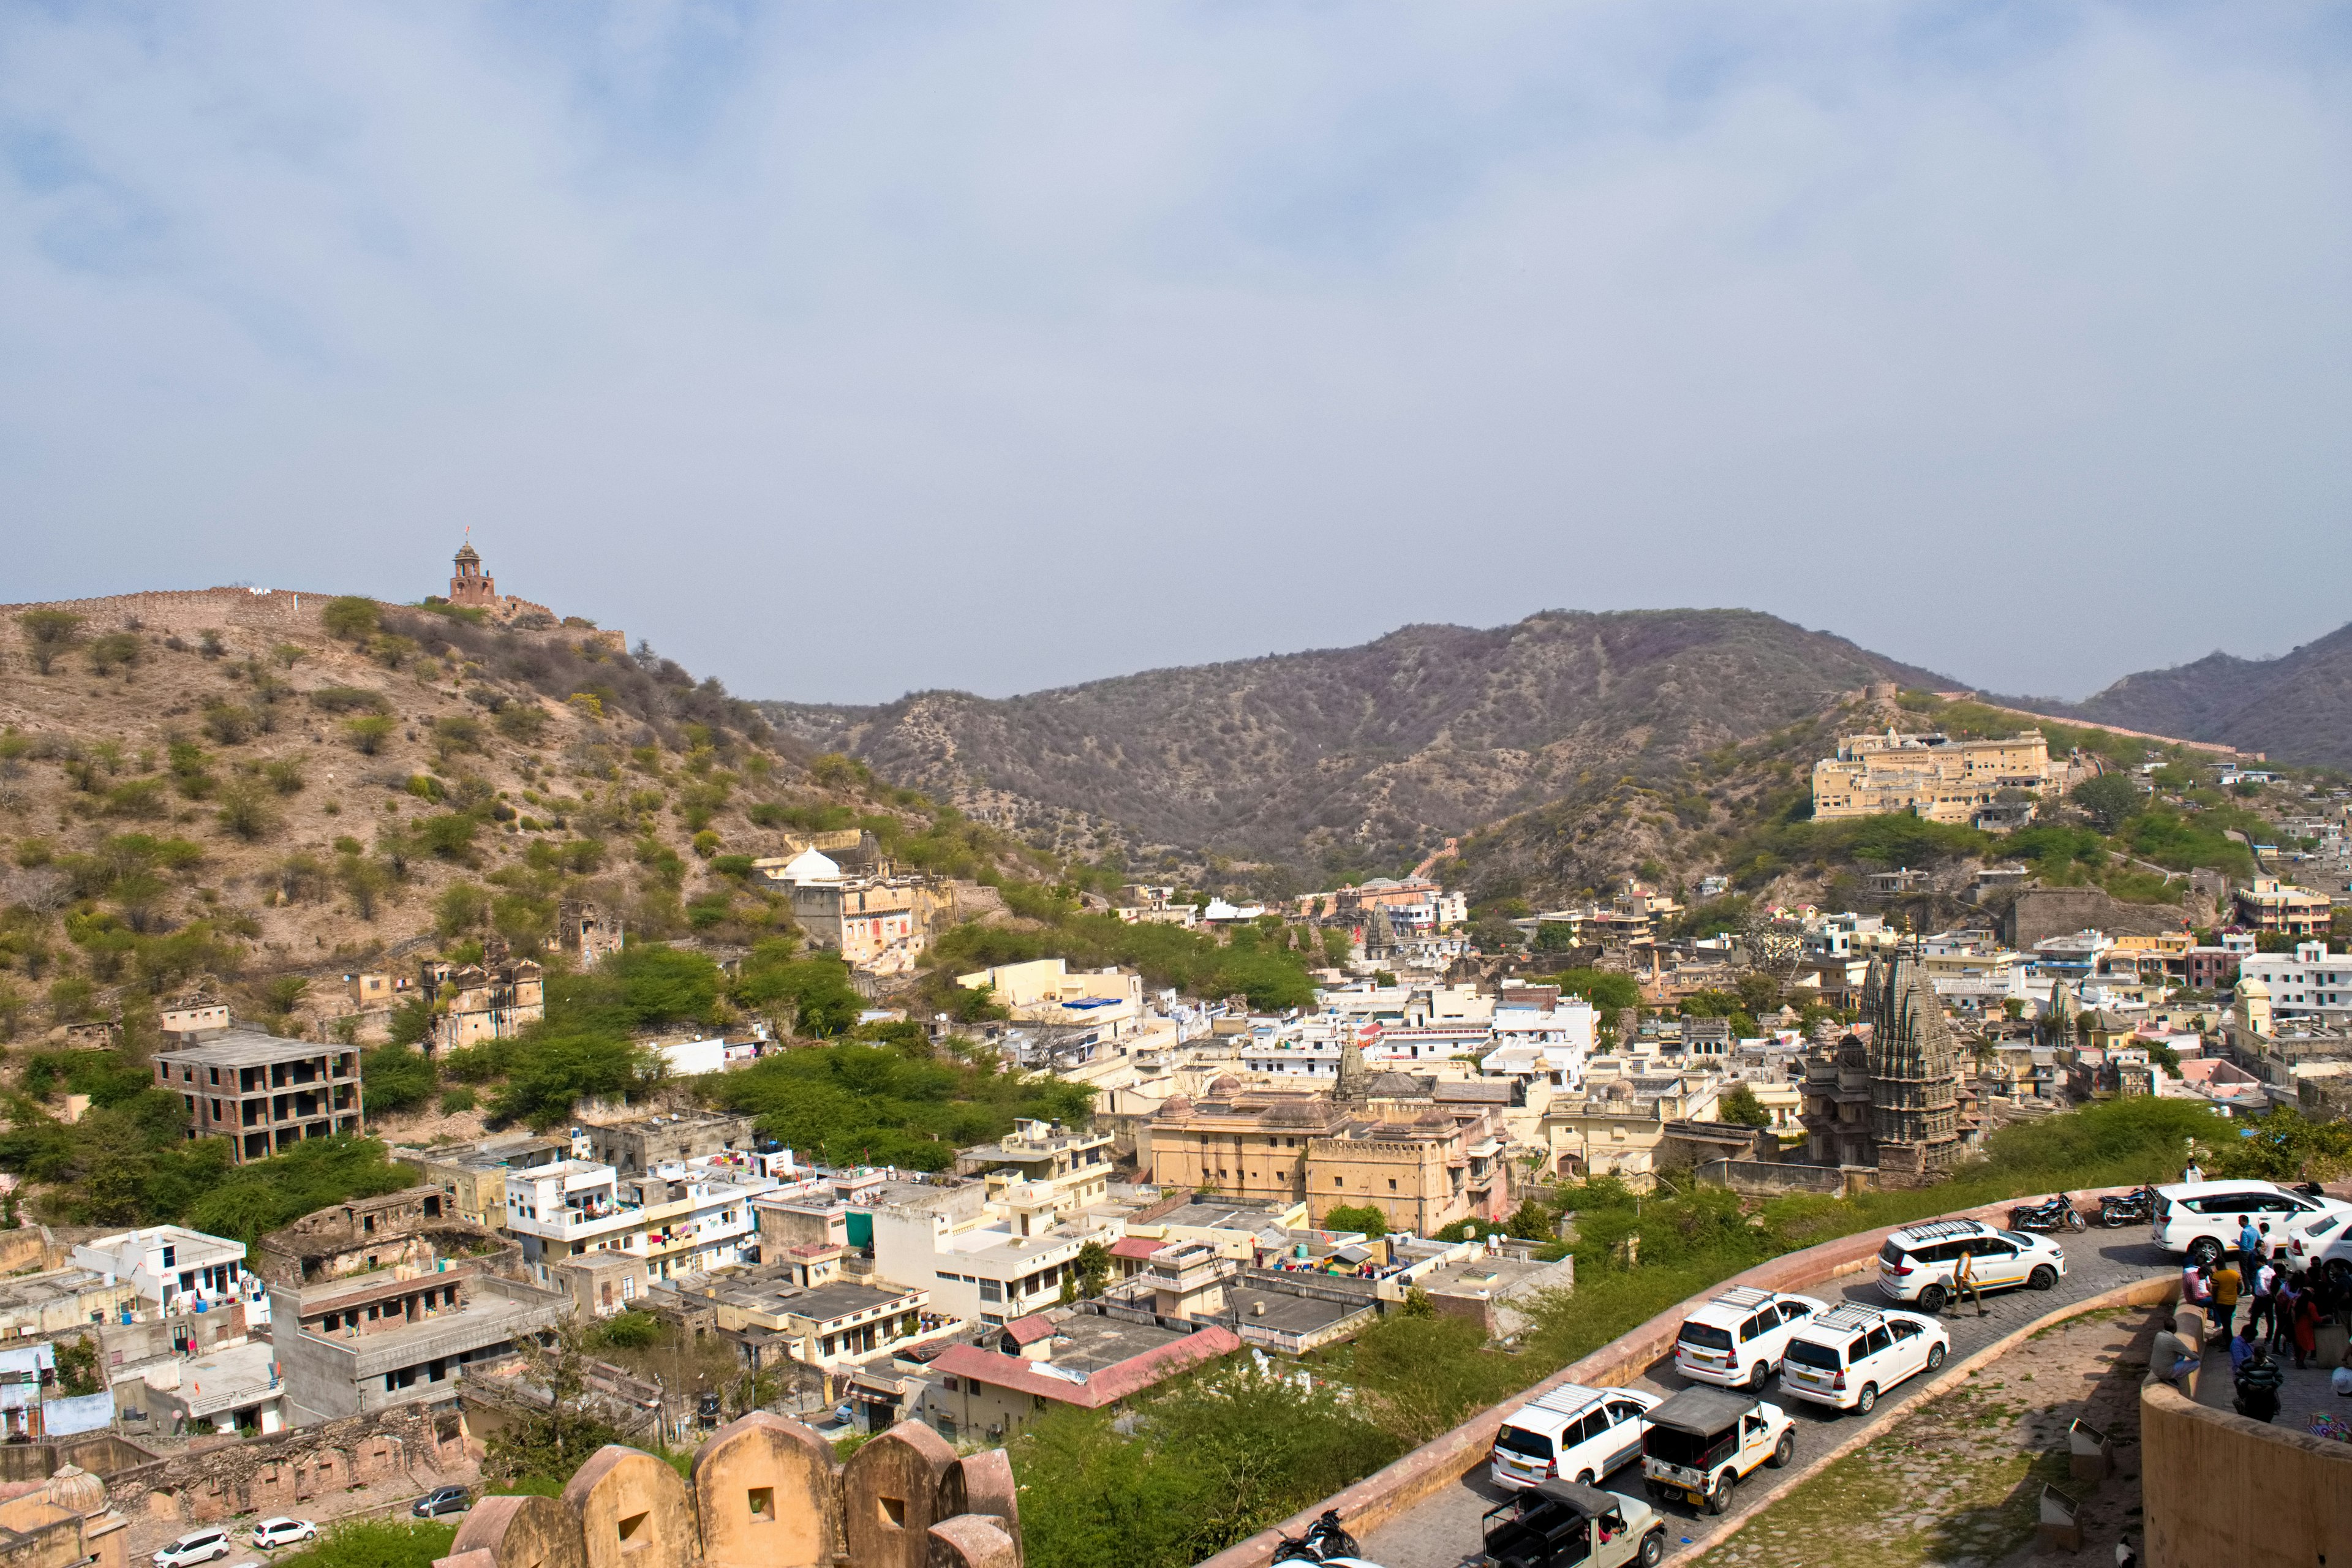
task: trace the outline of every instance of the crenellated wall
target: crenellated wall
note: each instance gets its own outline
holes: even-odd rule
[[[1002,1449],[963,1458],[920,1423],[906,1422],[863,1445],[844,1466],[835,1463],[830,1446],[800,1423],[759,1411],[720,1429],[698,1450],[690,1480],[652,1455],[614,1445],[600,1450],[574,1476],[561,1497],[485,1498],[469,1514],[438,1568],[1022,1568],[1016,1493],[1008,1459]]]

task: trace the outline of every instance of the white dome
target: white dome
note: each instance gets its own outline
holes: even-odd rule
[[[2271,994],[2270,987],[2257,976],[2249,975],[2242,978],[2235,986],[2236,994],[2242,998],[2247,997],[2268,998]]]
[[[842,877],[838,864],[812,847],[787,863],[781,874],[782,879],[796,884],[838,881]]]

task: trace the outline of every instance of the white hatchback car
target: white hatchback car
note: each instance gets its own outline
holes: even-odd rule
[[[252,1528],[251,1538],[254,1546],[266,1549],[316,1540],[319,1534],[319,1528],[314,1522],[280,1515],[260,1521]]]
[[[1832,1309],[1798,1331],[1789,1342],[1781,1385],[1782,1394],[1841,1409],[1869,1415],[1882,1394],[1914,1374],[1938,1370],[1949,1355],[1950,1337],[1941,1323],[1920,1315],[1848,1303]]]
[[[184,1534],[155,1552],[152,1560],[158,1568],[186,1568],[230,1555],[234,1549],[227,1527],[214,1526]]]
[[[1685,1320],[1678,1333],[1674,1351],[1675,1369],[1689,1381],[1759,1390],[1780,1365],[1787,1342],[1795,1330],[1825,1310],[1823,1302],[1809,1297],[1783,1294],[1746,1287],[1734,1287],[1722,1291]]]
[[[2158,1186],[2151,1236],[2156,1246],[2200,1265],[2214,1263],[2223,1253],[2238,1250],[2241,1232],[2250,1221],[2267,1234],[2273,1251],[2288,1245],[2294,1227],[2330,1212],[2352,1214],[2352,1203],[2293,1191],[2272,1183],[2252,1180],[2229,1180]]]

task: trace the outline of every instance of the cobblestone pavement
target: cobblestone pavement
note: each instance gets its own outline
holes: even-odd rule
[[[1987,1316],[1947,1315],[1954,1362],[1959,1361],[2062,1305],[2156,1275],[2177,1273],[2179,1262],[2154,1247],[2144,1226],[2105,1230],[2095,1228],[2062,1238],[2068,1273],[2051,1292],[2017,1289],[1986,1297]],[[1762,1468],[1739,1485],[1734,1508],[1719,1519],[1678,1505],[1664,1505],[1669,1555],[1695,1553],[1728,1521],[1741,1518],[1816,1468],[1822,1455],[1857,1431],[1880,1426],[1907,1405],[1927,1380],[1923,1374],[1883,1395],[1871,1417],[1843,1415],[1807,1402],[1779,1397],[1777,1376],[1762,1395],[1789,1412],[1798,1426],[1797,1460],[1785,1469]],[[1484,1464],[1470,1475],[1362,1540],[1363,1556],[1385,1568],[1455,1568],[1480,1557],[1479,1516],[1507,1494],[1487,1480]],[[1843,1280],[1797,1293],[1886,1305],[1876,1289],[1874,1266]],[[1633,1385],[1664,1394],[1687,1385],[1664,1359]],[[1643,1495],[1638,1462],[1618,1471],[1605,1485],[1639,1498]]]

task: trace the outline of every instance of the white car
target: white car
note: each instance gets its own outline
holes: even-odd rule
[[[280,1516],[258,1521],[252,1529],[251,1541],[258,1548],[273,1549],[283,1545],[316,1540],[320,1532],[315,1522]]]
[[[192,1531],[183,1535],[155,1552],[152,1559],[157,1568],[185,1568],[230,1555],[234,1549],[228,1529],[224,1526],[214,1526]]]
[[[1916,1305],[1923,1312],[1937,1313],[1957,1292],[1955,1281],[1961,1255],[1969,1255],[1974,1279],[1980,1292],[2019,1287],[2051,1289],[2067,1270],[2063,1247],[2048,1237],[2029,1233],[2003,1230],[1976,1220],[1956,1219],[1927,1222],[1899,1229],[1889,1236],[1879,1252],[1878,1288],[1892,1301]]]
[[[1674,1353],[1675,1369],[1689,1381],[1760,1390],[1772,1373],[1780,1370],[1785,1347],[1794,1330],[1826,1309],[1820,1300],[1742,1287],[1725,1289],[1687,1318],[1678,1332]]]
[[[1940,1322],[1916,1314],[1847,1303],[1832,1309],[1796,1333],[1789,1344],[1781,1384],[1781,1394],[1839,1409],[1870,1414],[1881,1394],[1914,1374],[1938,1370],[1949,1355],[1950,1337]]]
[[[1490,1461],[1490,1477],[1496,1485],[1516,1491],[1555,1479],[1593,1487],[1641,1453],[1646,1416],[1661,1396],[1633,1388],[1599,1389],[1568,1384],[1539,1397],[1507,1417],[1498,1431]]]
[[[2151,1236],[2157,1247],[2200,1265],[2214,1263],[2224,1252],[2237,1252],[2241,1232],[2249,1220],[2266,1234],[2273,1251],[2288,1245],[2294,1226],[2330,1212],[2352,1214],[2352,1202],[2298,1193],[2265,1181],[2229,1180],[2158,1186]]]

